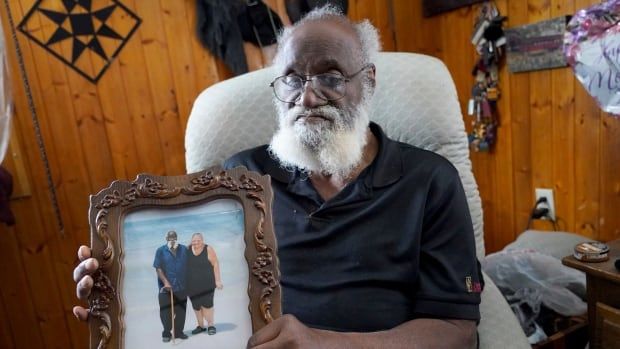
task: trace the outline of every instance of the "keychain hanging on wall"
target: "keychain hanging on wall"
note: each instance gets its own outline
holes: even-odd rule
[[[497,136],[498,117],[497,102],[500,96],[499,81],[499,65],[503,55],[503,48],[506,42],[502,26],[506,17],[501,16],[495,5],[491,2],[486,2],[481,7],[480,13],[477,19],[472,36],[472,43],[476,48],[479,57],[472,71],[475,80],[472,89],[472,95],[468,105],[468,115],[474,117],[472,130],[468,137],[471,148],[476,151],[490,151],[495,143]]]

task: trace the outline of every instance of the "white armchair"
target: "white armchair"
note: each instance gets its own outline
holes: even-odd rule
[[[458,170],[466,192],[475,232],[478,259],[482,259],[485,255],[482,224],[482,211],[478,189],[472,172],[467,138],[454,84],[446,66],[436,58],[419,54],[382,52],[375,63],[377,68],[377,85],[371,117],[391,138],[439,153],[452,162]],[[222,163],[224,159],[242,150],[268,143],[276,127],[275,110],[271,102],[273,94],[268,86],[275,74],[269,67],[219,83],[203,91],[196,100],[188,122],[185,141],[187,172],[191,173]],[[506,301],[489,277],[485,276],[485,288],[482,294],[481,314],[482,318],[479,326],[480,348],[530,348],[524,333]]]

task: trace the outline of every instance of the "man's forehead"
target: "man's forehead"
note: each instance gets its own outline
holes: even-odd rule
[[[334,57],[336,56],[326,54],[325,56],[314,55],[292,56],[290,61],[288,61],[285,67],[288,70],[303,70],[307,69],[314,70],[314,69],[325,70],[334,69],[339,70],[346,69],[352,64],[352,60],[348,58],[344,59],[341,57]]]
[[[354,63],[356,55],[355,51],[360,49],[359,41],[353,29],[348,26],[332,20],[323,20],[306,23],[296,28],[289,39],[285,44],[283,48],[284,61],[287,68],[312,65],[313,66],[330,66],[336,68],[342,68]]]

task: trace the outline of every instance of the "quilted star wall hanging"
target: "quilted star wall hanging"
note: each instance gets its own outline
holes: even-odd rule
[[[37,0],[18,26],[18,30],[90,81],[96,83],[110,65],[141,23],[141,19],[124,5],[116,0]]]

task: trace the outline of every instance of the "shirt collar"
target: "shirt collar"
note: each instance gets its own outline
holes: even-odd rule
[[[263,169],[264,173],[270,175],[272,179],[285,183],[289,183],[293,181],[299,171],[292,171],[288,170],[281,166],[279,162],[270,154],[268,147],[265,147],[265,151],[254,152],[253,156],[256,163],[259,164],[263,164]]]
[[[401,178],[403,170],[401,151],[399,143],[388,138],[378,124],[371,122],[369,126],[372,132],[378,140],[379,149],[376,158],[370,166],[372,169],[372,185],[375,187],[383,187],[392,184]],[[264,164],[264,171],[274,179],[284,183],[291,183],[298,177],[302,175],[299,170],[287,170],[280,165],[277,160],[272,157],[268,150],[263,152],[256,152],[254,155],[256,162]]]
[[[385,187],[399,180],[402,176],[403,168],[400,143],[388,138],[379,125],[371,121],[370,125],[370,129],[377,139],[379,143],[379,149],[376,157],[371,165],[372,169],[372,185],[375,187]]]

